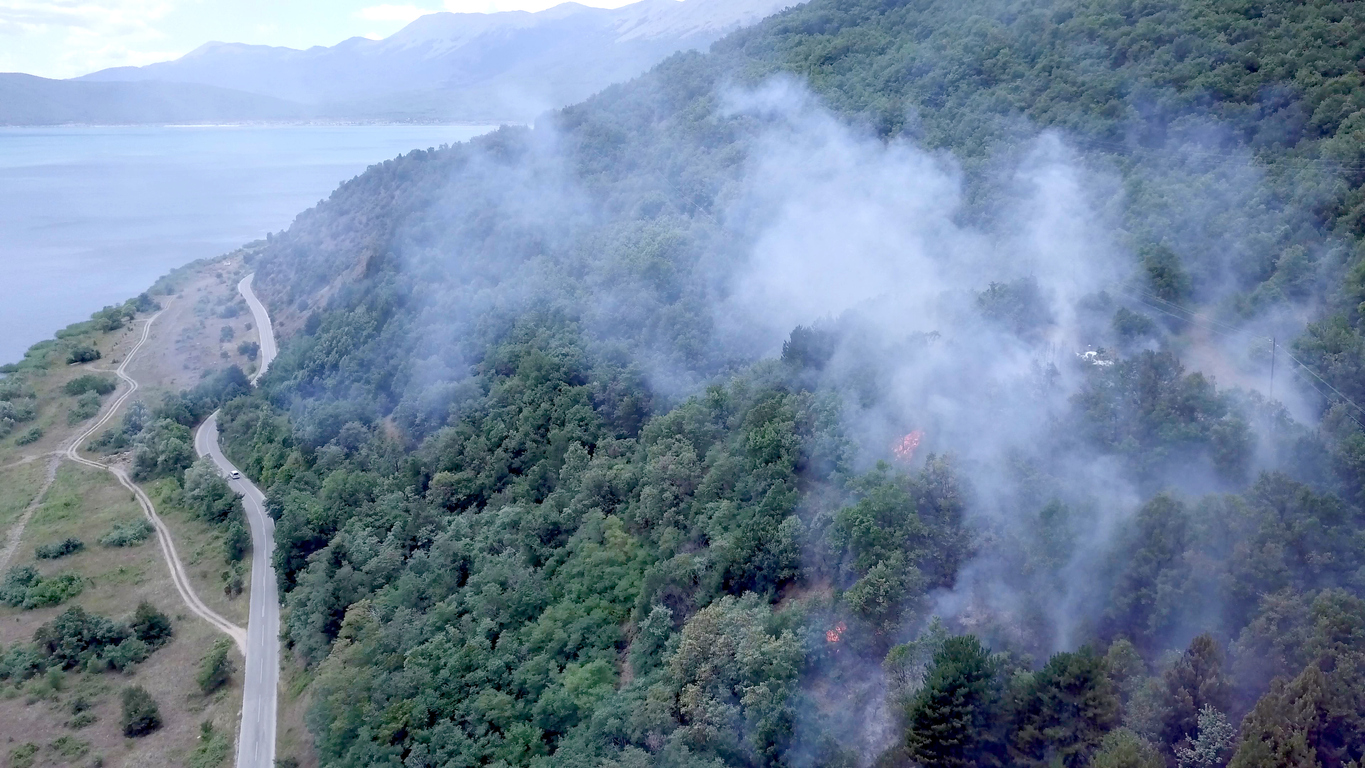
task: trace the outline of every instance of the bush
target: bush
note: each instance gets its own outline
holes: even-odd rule
[[[13,768],[29,768],[33,766],[40,749],[36,743],[29,742],[12,749],[9,754],[9,765]]]
[[[22,566],[9,569],[0,585],[0,603],[27,609],[45,607],[58,604],[77,595],[82,591],[84,584],[80,576],[72,573],[65,573],[46,579],[40,576],[36,570],[30,566]]]
[[[224,541],[224,552],[226,559],[230,562],[238,562],[243,561],[250,550],[251,541],[245,525],[237,518],[228,523]]]
[[[137,520],[117,525],[107,534],[99,540],[100,544],[107,547],[126,547],[138,545],[146,541],[155,530],[150,522],[145,519]]]
[[[135,636],[153,650],[162,646],[169,642],[174,637],[174,630],[171,621],[168,616],[160,612],[150,603],[144,601],[139,604],[129,625]]]
[[[38,546],[35,550],[36,559],[58,559],[82,551],[85,546],[83,541],[74,537],[69,537],[62,541]]]
[[[78,364],[91,362],[101,359],[101,354],[98,349],[87,345],[79,345],[69,349],[66,360],[68,364]]]
[[[131,632],[126,626],[99,615],[89,613],[79,606],[72,606],[52,620],[42,625],[34,634],[34,646],[48,663],[62,669],[75,669],[101,656],[131,637]]]
[[[140,686],[131,686],[123,691],[121,698],[122,708],[121,722],[124,735],[133,738],[145,736],[160,728],[162,721],[157,704],[150,694]]]
[[[220,342],[226,343],[232,341],[235,337],[235,330],[230,326],[224,325],[220,331]]]
[[[20,645],[16,644],[0,655],[0,680],[26,680],[45,671],[47,666],[45,658],[36,647],[29,645]]]
[[[34,443],[41,439],[44,433],[40,426],[34,426],[15,439],[15,444],[20,446]]]
[[[102,656],[109,666],[121,672],[128,672],[132,667],[148,658],[152,650],[146,643],[134,636],[125,640],[106,652]]]
[[[117,388],[117,380],[112,376],[92,374],[84,374],[64,384],[63,390],[67,395],[78,396],[92,391],[100,396],[109,394]]]
[[[200,458],[184,474],[184,497],[186,505],[197,517],[212,523],[236,522],[242,520],[243,514],[240,499],[228,484],[218,469],[209,459]]]
[[[77,596],[83,591],[84,579],[77,574],[71,573],[62,573],[53,577],[39,580],[28,588],[26,596],[20,608],[33,609],[58,605]]]
[[[236,670],[236,665],[230,654],[233,644],[231,640],[225,637],[220,637],[201,661],[196,679],[202,693],[209,695],[228,683],[232,675]]]
[[[223,764],[230,756],[232,744],[232,740],[228,734],[213,728],[211,721],[203,721],[201,725],[201,730],[198,745],[187,761],[186,768],[215,768]]]
[[[31,420],[36,416],[37,411],[36,400],[24,398],[26,399],[0,400],[0,420],[6,420],[15,423],[20,423]]]
[[[133,457],[133,477],[139,481],[182,471],[193,463],[194,455],[192,447],[193,438],[188,428],[169,419],[158,419],[141,431],[134,442]]]
[[[259,354],[259,342],[244,341],[238,344],[237,349],[238,353],[245,356],[250,360],[256,360]]]
[[[94,392],[87,392],[78,398],[75,405],[68,414],[68,425],[74,425],[93,417],[99,412],[101,404],[100,396]]]
[[[3,582],[0,582],[0,601],[13,607],[20,607],[26,598],[29,588],[40,580],[38,572],[32,566],[20,566],[9,569],[6,573]]]

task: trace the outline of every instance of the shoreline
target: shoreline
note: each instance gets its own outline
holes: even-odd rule
[[[0,131],[13,130],[53,128],[181,128],[321,128],[332,127],[343,128],[376,127],[399,128],[403,127],[430,128],[448,127],[455,128],[475,128],[486,127],[494,129],[505,126],[529,126],[530,122],[503,120],[470,121],[346,121],[317,120],[313,121],[252,121],[217,123],[68,123],[42,124],[0,124]]]

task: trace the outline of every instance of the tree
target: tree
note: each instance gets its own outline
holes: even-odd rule
[[[923,687],[911,702],[907,715],[908,727],[905,739],[908,755],[926,768],[968,768],[1003,765],[1005,754],[1001,724],[1002,705],[998,674],[999,665],[975,636],[965,635],[948,639],[936,654]]]
[[[1165,713],[1161,736],[1165,743],[1175,745],[1187,739],[1197,739],[1201,711],[1208,705],[1219,711],[1226,711],[1231,705],[1232,687],[1223,670],[1223,653],[1216,640],[1206,633],[1193,639],[1190,645],[1175,664],[1163,674],[1163,701]]]
[[[1224,714],[1205,704],[1200,711],[1198,719],[1198,733],[1188,746],[1177,746],[1174,751],[1179,768],[1222,768],[1226,754],[1232,748],[1235,730]]]
[[[1110,732],[1102,741],[1100,747],[1091,760],[1089,768],[1166,768],[1166,763],[1156,747],[1127,728],[1121,728]]]
[[[124,735],[131,738],[146,736],[160,728],[163,724],[159,709],[153,697],[142,686],[131,686],[123,690],[121,697],[122,710],[121,721]]]
[[[1099,656],[1088,646],[1074,653],[1060,653],[1053,656],[1042,670],[1030,676],[1014,716],[1013,751],[1020,765],[1047,766],[1059,759],[1068,768],[1085,765],[1108,731],[1117,725],[1119,718],[1119,697],[1108,676],[1104,658]]]
[[[240,499],[228,484],[214,464],[209,459],[200,458],[184,473],[184,496],[187,507],[202,519],[212,523],[220,523],[230,519],[240,518],[242,514]]]
[[[52,662],[64,669],[73,669],[99,654],[103,650],[116,646],[132,635],[127,627],[101,616],[88,613],[79,606],[73,606],[34,632],[34,645]]]
[[[148,602],[143,601],[138,606],[130,623],[130,628],[136,637],[143,642],[150,648],[155,649],[169,642],[174,637],[174,630],[170,618]]]
[[[233,644],[231,640],[219,637],[215,642],[211,649],[201,660],[196,678],[197,683],[202,693],[206,695],[211,694],[229,682],[232,676],[236,671],[236,664],[231,655]]]

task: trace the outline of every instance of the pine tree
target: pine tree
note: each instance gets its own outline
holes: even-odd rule
[[[967,635],[950,638],[936,654],[924,686],[911,702],[907,718],[906,750],[911,758],[926,768],[964,768],[1001,765],[1004,754],[1003,739],[1001,735],[1001,700],[998,678],[998,664],[975,636]]]
[[[1020,696],[1014,716],[1013,750],[1017,764],[1029,766],[1046,766],[1058,759],[1068,767],[1085,765],[1108,731],[1118,724],[1120,709],[1118,694],[1108,676],[1104,659],[1087,647],[1073,653],[1055,654],[1043,669],[1031,676]]]

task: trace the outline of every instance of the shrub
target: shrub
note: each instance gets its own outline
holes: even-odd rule
[[[187,768],[215,768],[223,764],[231,754],[232,740],[228,734],[213,728],[211,721],[204,721],[201,725],[199,742],[195,750],[190,756],[187,763]]]
[[[116,525],[111,531],[99,540],[100,544],[107,547],[126,547],[138,545],[146,541],[155,530],[150,522],[145,519],[140,519]]]
[[[112,376],[92,374],[85,374],[69,381],[64,385],[63,389],[66,394],[72,396],[78,396],[92,391],[100,396],[112,393],[117,387],[117,380]]]
[[[145,736],[161,727],[162,721],[157,704],[150,694],[140,686],[132,686],[125,689],[121,695],[122,711],[121,723],[124,735],[133,738]]]
[[[41,439],[44,433],[40,427],[34,426],[16,438],[15,443],[20,446],[30,444],[36,442]]]
[[[198,517],[212,523],[239,523],[243,516],[240,499],[228,484],[217,467],[210,460],[200,458],[184,474],[183,488],[186,506]]]
[[[197,675],[196,680],[202,692],[206,695],[210,694],[227,684],[236,669],[236,665],[230,654],[233,645],[231,640],[221,636],[201,661]]]
[[[253,361],[257,359],[259,352],[259,342],[244,341],[237,345],[237,352]]]
[[[103,655],[131,637],[132,633],[126,626],[96,614],[89,613],[79,606],[73,606],[49,622],[41,626],[34,634],[34,644],[38,652],[44,656],[48,662],[62,669],[75,669]]]
[[[233,519],[227,525],[224,541],[225,558],[230,562],[238,562],[243,560],[250,549],[250,537],[245,526],[240,519]]]
[[[35,549],[35,555],[37,559],[58,559],[82,551],[85,546],[83,541],[74,537],[70,537],[60,542],[41,545]]]
[[[170,618],[165,614],[159,611],[149,603],[144,601],[139,604],[129,625],[134,635],[152,649],[156,649],[171,641],[174,635],[174,631]]]
[[[109,332],[123,327],[125,320],[131,319],[134,313],[130,304],[109,306],[93,314],[91,318],[94,328],[100,331]]]
[[[36,400],[30,399],[17,399],[13,400],[0,400],[0,419],[15,423],[19,423],[31,420],[36,416],[37,411]]]
[[[100,396],[94,392],[87,392],[79,397],[68,415],[68,425],[74,425],[93,417],[99,412],[101,404]]]
[[[21,607],[27,597],[28,589],[40,580],[38,572],[32,566],[20,566],[9,569],[6,573],[2,583],[0,581],[0,601],[13,607]]]
[[[16,644],[0,655],[0,680],[26,680],[46,670],[46,660],[36,647],[29,645],[22,645]]]
[[[101,354],[98,349],[88,345],[78,345],[69,350],[67,356],[67,364],[78,364],[92,362],[101,358]]]
[[[29,742],[12,749],[9,754],[9,765],[13,768],[29,768],[33,766],[39,751],[39,747],[36,743]]]
[[[50,578],[42,579],[28,588],[27,594],[21,607],[28,609],[47,607],[58,605],[77,596],[83,591],[84,579],[77,574],[67,572],[59,574]]]
[[[235,330],[230,326],[224,325],[220,331],[220,342],[224,342],[224,343],[232,341],[235,337]]]
[[[136,637],[130,637],[102,654],[103,660],[107,662],[109,666],[121,672],[127,672],[135,665],[147,659],[152,651],[148,644]]]

